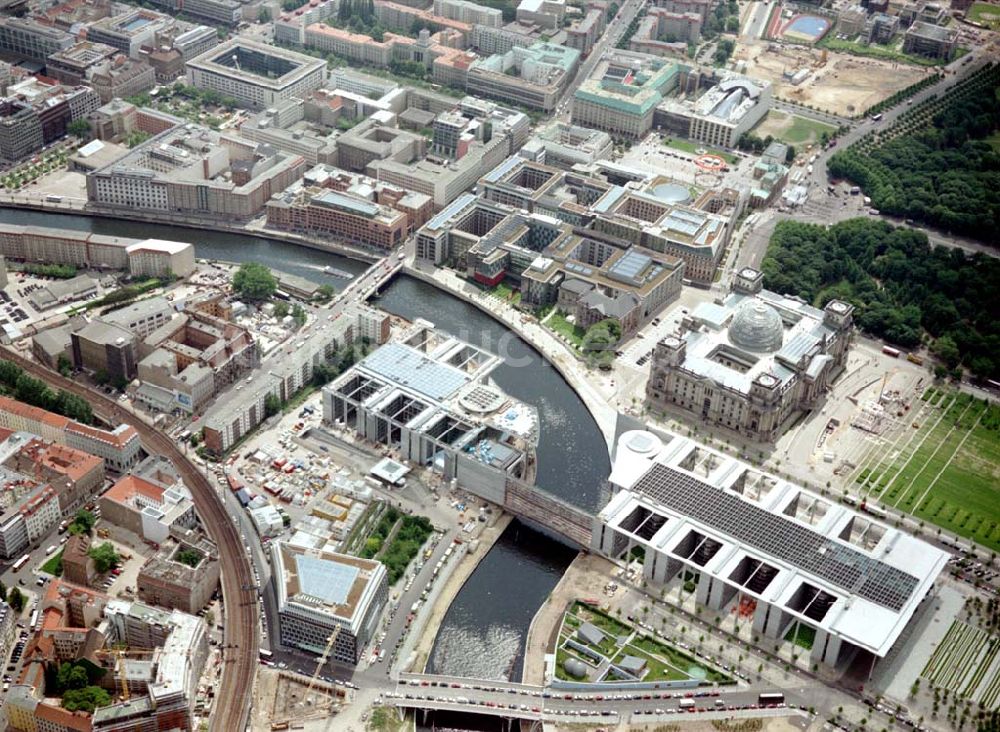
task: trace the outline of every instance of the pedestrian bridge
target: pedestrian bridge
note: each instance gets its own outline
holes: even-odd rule
[[[506,484],[503,506],[506,511],[518,517],[528,519],[553,531],[583,549],[589,549],[591,540],[594,517],[591,513],[554,496],[543,489],[509,477]],[[471,492],[475,493],[475,489],[467,488]]]

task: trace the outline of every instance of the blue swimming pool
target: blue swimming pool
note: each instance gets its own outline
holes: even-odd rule
[[[831,25],[830,21],[821,17],[806,15],[799,15],[792,19],[785,28],[783,35],[803,40],[814,42],[820,39],[830,29]]]

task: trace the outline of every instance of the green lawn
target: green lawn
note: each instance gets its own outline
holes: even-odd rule
[[[517,304],[520,299],[520,292],[514,290],[509,284],[502,282],[490,290],[490,294],[506,302],[510,302],[513,304]]]
[[[582,620],[590,623],[597,627],[608,635],[615,637],[630,634],[631,628],[627,625],[618,621],[593,607],[577,602],[571,609],[571,613]]]
[[[731,683],[732,679],[720,672],[715,671],[690,655],[678,649],[660,642],[648,636],[638,635],[633,640],[631,645],[641,649],[647,653],[661,658],[677,669],[685,671],[693,666],[699,666],[707,672],[706,680],[712,682]],[[684,678],[689,676],[685,673]]]
[[[781,136],[782,141],[796,145],[819,140],[823,133],[825,132],[831,135],[836,132],[836,127],[824,123],[799,116],[793,114],[791,127],[785,132]]]
[[[911,54],[904,53],[896,46],[877,44],[865,44],[837,39],[833,33],[829,34],[817,44],[830,50],[848,53],[859,56],[883,59],[923,66],[939,66],[950,62],[944,59],[933,59]]]
[[[793,624],[786,635],[785,640],[792,642],[806,650],[811,650],[815,641],[816,630],[810,626],[801,623]]]
[[[60,577],[63,571],[62,560],[63,550],[61,549],[53,555],[41,566],[41,570],[56,577]]]
[[[636,647],[628,644],[616,658],[615,662],[620,661],[624,656],[629,655],[643,658],[646,662],[647,672],[642,678],[643,682],[662,681],[683,681],[692,678],[679,669],[667,664]]]
[[[668,138],[663,141],[664,146],[670,147],[693,155],[700,154],[699,150],[705,153],[717,155],[723,158],[728,164],[733,164],[739,161],[737,157],[722,150],[710,148],[699,142],[674,138]]]
[[[995,550],[1000,550],[1000,413],[999,406],[989,406],[967,394],[945,393],[941,397],[940,392],[929,397],[927,404],[935,405],[928,416],[923,417],[917,430],[898,446],[899,454],[892,459],[882,459],[859,476],[859,481],[867,480],[876,484],[873,491],[883,503],[911,513],[920,518]],[[943,418],[935,424],[943,409]]]
[[[979,22],[994,30],[1000,30],[1000,5],[980,2],[972,3],[972,5],[967,12],[966,18],[971,21]]]
[[[546,320],[546,325],[555,332],[562,335],[573,344],[577,348],[581,347],[585,330],[568,321],[566,314],[561,311],[556,311]]]

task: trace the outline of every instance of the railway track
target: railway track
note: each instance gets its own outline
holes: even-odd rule
[[[192,494],[196,510],[209,535],[218,546],[221,565],[221,583],[225,608],[223,665],[210,724],[211,732],[232,732],[246,729],[251,705],[251,695],[255,674],[259,664],[259,605],[251,566],[238,530],[230,518],[223,502],[209,481],[168,436],[139,419],[100,392],[66,378],[51,370],[27,359],[9,348],[2,348],[0,356],[19,365],[27,372],[52,386],[83,397],[90,403],[96,415],[111,425],[126,423],[136,428],[146,452],[169,458]]]

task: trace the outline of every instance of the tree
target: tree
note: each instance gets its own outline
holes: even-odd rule
[[[789,144],[787,147],[785,159],[786,164],[791,164],[794,160],[796,156],[796,150],[794,146]]]
[[[264,401],[265,418],[270,417],[281,411],[281,402],[278,396],[274,394],[267,394]]]
[[[725,29],[727,33],[739,33],[739,16],[729,16],[726,20],[725,25]]]
[[[257,19],[259,23],[265,24],[271,22],[272,18],[271,12],[268,7],[261,7],[258,11]]]
[[[7,602],[15,612],[19,613],[23,610],[25,603],[25,599],[23,594],[18,587],[11,588],[7,597]]]
[[[323,301],[331,299],[336,293],[335,288],[331,285],[327,284],[323,284],[316,290],[316,299]]]
[[[298,328],[300,328],[306,323],[307,317],[305,310],[300,304],[297,303],[293,306],[291,314]]]
[[[83,711],[91,714],[96,708],[111,705],[111,697],[104,689],[98,686],[87,686],[81,689],[67,691],[63,696],[63,707],[69,711]]]
[[[89,139],[91,136],[91,128],[89,122],[84,119],[78,119],[71,122],[67,125],[67,132],[82,139]]]
[[[64,663],[58,668],[56,679],[57,688],[64,690],[82,689],[89,684],[89,678],[86,668],[82,665],[71,663]]]
[[[91,548],[89,552],[90,558],[94,560],[96,570],[102,574],[111,570],[119,564],[120,558],[111,542],[105,542],[98,546]]]
[[[57,369],[62,376],[69,377],[72,371],[72,363],[68,357],[64,354],[59,354],[57,361]]]
[[[273,313],[275,318],[281,319],[289,314],[289,306],[287,302],[278,300],[273,303]]]
[[[233,289],[240,297],[252,302],[259,302],[264,301],[272,297],[277,289],[277,279],[268,268],[257,262],[246,262],[240,266],[233,278]]]
[[[961,358],[961,354],[957,345],[952,337],[947,335],[943,335],[935,340],[932,350],[944,363],[953,368],[958,364]]]
[[[201,562],[202,556],[201,552],[190,548],[180,548],[173,557],[177,562],[182,563],[192,568],[196,568],[199,564]]]
[[[90,535],[97,520],[91,512],[84,510],[79,510],[75,516],[68,529],[71,534],[81,534]]]

